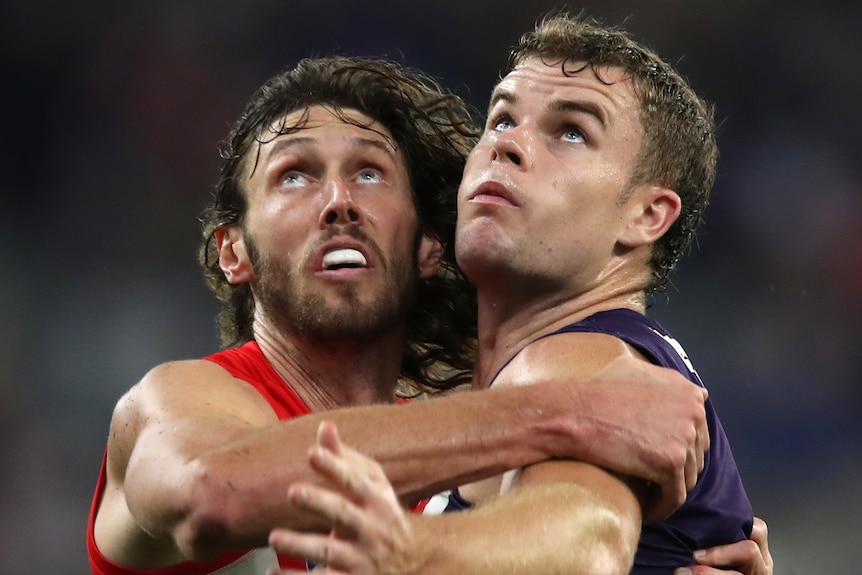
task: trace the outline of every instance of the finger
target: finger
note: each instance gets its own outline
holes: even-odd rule
[[[354,449],[343,443],[340,437],[337,427],[333,422],[327,421],[322,421],[318,429],[317,446],[326,449],[337,457],[341,457],[347,465],[352,466],[361,471],[373,479],[385,477],[382,467],[373,459]]]
[[[768,545],[767,546],[768,527],[764,520],[758,517],[753,517],[753,524],[750,539],[756,542],[761,549],[767,549]]]
[[[341,454],[337,454],[322,446],[315,446],[309,450],[309,461],[312,467],[352,499],[358,502],[366,501],[370,497],[374,496],[373,484],[388,484],[384,473],[377,463],[345,446],[341,447]]]
[[[288,490],[288,498],[291,503],[304,510],[316,514],[331,528],[336,528],[350,534],[355,534],[363,523],[363,513],[348,498],[337,492],[309,484],[294,484]]]
[[[364,502],[391,493],[391,498],[395,495],[382,467],[374,460],[347,446],[339,443],[336,447],[337,453],[327,447],[320,445],[313,446],[309,451],[309,459],[311,466],[325,478],[329,480],[339,487],[354,500],[358,502]]]
[[[699,431],[699,435],[703,438],[703,451],[705,452],[709,450],[711,446],[711,438],[706,418],[706,406],[705,404],[709,397],[709,393],[707,389],[701,388],[703,392],[704,410],[704,415],[702,419]]]
[[[269,545],[279,554],[294,556],[319,565],[325,565],[327,573],[332,569],[348,569],[356,563],[357,553],[354,547],[347,541],[327,535],[302,533],[287,529],[274,529],[269,535]]]
[[[674,575],[745,575],[745,574],[735,571],[720,569],[707,566],[693,566],[689,567],[678,568],[674,571]]]
[[[684,502],[687,492],[694,488],[705,465],[705,452],[709,449],[710,439],[704,402],[708,396],[707,390],[699,386],[690,386],[690,392],[694,394],[687,399],[697,399],[696,411],[690,412],[688,416],[680,421],[681,427],[678,433],[685,450],[684,461],[679,462],[678,476],[672,478],[679,483],[674,484],[673,489],[677,490],[682,489],[685,493],[675,495],[680,496],[679,503]]]
[[[686,489],[690,491],[696,484],[700,473],[703,469],[705,465],[705,453],[709,450],[710,444],[710,439],[709,428],[707,423],[705,402],[708,397],[708,391],[704,388],[698,386],[695,390],[699,393],[700,407],[696,415],[694,430],[694,442],[689,447],[689,451],[685,465],[685,479]]]
[[[706,414],[706,404],[709,394],[705,388],[698,388],[702,395],[701,400],[701,410],[699,414],[698,424],[696,428],[698,452],[698,473],[703,470],[705,463],[705,452],[710,449],[711,439]]]
[[[656,486],[653,497],[656,499],[656,503],[652,506],[652,511],[648,513],[646,519],[652,521],[662,521],[668,517],[685,502],[687,492],[682,474],[679,474],[663,488]]]
[[[324,447],[336,454],[340,454],[342,445],[336,424],[330,421],[324,420],[318,425],[317,440],[317,445]]]
[[[703,453],[701,450],[701,441],[696,438],[689,448],[686,455],[686,459],[683,472],[684,476],[683,480],[687,491],[693,489],[696,484],[700,471],[703,466]]]
[[[751,536],[750,538],[758,545],[768,574],[772,575],[774,566],[772,557],[768,547],[768,527],[765,521],[755,516],[754,519]]]
[[[716,546],[705,550],[696,551],[694,555],[695,561],[701,565],[716,567],[731,566],[748,575],[769,575],[766,566],[757,543],[751,540],[743,540],[732,544]]]
[[[309,450],[309,459],[312,466],[337,484],[352,490],[354,472],[343,458],[350,449],[341,443],[336,424],[330,421],[324,420],[318,425],[317,444]]]

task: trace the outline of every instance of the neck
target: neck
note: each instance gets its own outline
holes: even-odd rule
[[[474,375],[474,387],[483,388],[489,387],[495,376],[511,358],[532,342],[567,325],[580,321],[600,311],[625,308],[645,313],[645,297],[641,285],[626,282],[622,285],[606,283],[581,292],[557,290],[545,292],[532,292],[522,289],[508,289],[514,282],[497,282],[494,288],[484,289],[480,285],[478,292],[478,330],[479,342],[477,363]],[[536,285],[529,282],[515,282],[521,285]]]
[[[294,334],[283,334],[266,321],[256,317],[254,327],[255,339],[267,359],[289,387],[299,395],[313,411],[321,411],[340,407],[378,403],[390,403],[394,401],[404,341],[403,335],[398,329],[370,337],[336,340],[322,340]]]

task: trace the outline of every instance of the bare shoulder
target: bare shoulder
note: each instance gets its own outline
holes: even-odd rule
[[[150,370],[142,379],[120,398],[113,412],[109,446],[117,447],[115,443],[124,436],[135,436],[147,425],[156,422],[165,422],[175,418],[187,419],[199,416],[213,416],[218,414],[247,420],[251,423],[262,419],[268,421],[274,416],[265,400],[248,384],[235,378],[221,366],[207,360],[184,360],[161,364]]]
[[[137,447],[139,452],[143,438],[157,446],[185,428],[244,428],[264,426],[278,419],[268,404],[251,385],[235,378],[221,366],[207,360],[185,360],[161,364],[151,370],[119,399],[113,411],[108,442],[107,478],[109,487],[121,488],[132,453]],[[162,436],[161,441],[153,436]]]
[[[597,373],[615,359],[622,356],[642,358],[634,349],[620,339],[606,334],[585,332],[573,332],[556,334],[536,340],[523,349],[506,367],[495,380],[494,386],[520,385],[560,378],[587,378]]]
[[[173,541],[160,534],[147,532],[132,515],[129,504],[130,493],[160,494],[159,481],[170,481],[184,463],[249,431],[276,422],[277,417],[268,404],[251,385],[235,378],[221,366],[207,360],[187,360],[162,364],[154,368],[120,398],[113,412],[107,448],[106,481],[95,520],[95,537],[101,552],[109,558],[124,564],[145,564],[151,561],[168,562],[179,560]],[[149,495],[152,507],[171,509],[170,496]],[[149,477],[151,469],[156,476]]]

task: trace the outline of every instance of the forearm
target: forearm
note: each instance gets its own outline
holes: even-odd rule
[[[325,419],[336,423],[345,441],[369,454],[381,463],[402,501],[411,501],[475,479],[494,475],[511,468],[546,459],[570,441],[562,431],[559,396],[554,401],[536,385],[530,388],[461,393],[448,397],[414,401],[410,404],[368,406],[317,413],[277,423],[245,434],[197,457],[191,464],[194,488],[193,515],[188,518],[193,533],[211,534],[213,541],[203,546],[217,548],[239,541],[261,543],[271,528],[276,526],[311,529],[318,525],[315,518],[296,509],[284,496],[288,487],[295,482],[323,482],[308,465],[307,451],[314,444],[319,422]]]
[[[317,447],[310,455],[311,464],[334,483],[332,490],[311,485],[296,486],[289,495],[297,504],[326,518],[331,531],[325,534],[309,534],[293,529],[276,529],[269,541],[279,552],[326,564],[334,572],[386,575],[521,575],[525,573],[622,575],[630,571],[641,525],[640,507],[632,491],[620,479],[595,466],[567,460],[546,461],[526,468],[513,482],[514,488],[472,510],[435,516],[412,515],[403,511],[379,464],[340,442],[334,426],[324,426]]]
[[[548,574],[584,575],[625,574],[629,572],[638,535],[639,521],[634,520],[581,486],[569,483],[554,483],[533,486],[507,494],[475,510],[415,520],[425,548],[421,553],[426,563],[420,573],[431,575],[520,575],[533,572]]]
[[[480,479],[495,476],[507,470],[558,456],[563,451],[574,449],[574,423],[566,420],[561,406],[567,404],[556,392],[536,385],[534,389],[513,389],[458,393],[452,396],[412,402],[408,405],[389,408],[387,416],[377,415],[375,407],[369,410],[377,416],[370,420],[361,410],[322,414],[322,418],[336,422],[344,441],[378,461],[383,467],[397,494],[406,502]],[[558,388],[557,384],[548,384],[549,388]]]
[[[402,502],[410,502],[446,489],[551,458],[569,458],[586,461],[624,474],[658,481],[678,497],[672,503],[685,495],[681,466],[686,459],[686,446],[671,430],[681,427],[694,437],[694,424],[682,425],[677,417],[660,417],[643,408],[643,389],[648,387],[653,403],[677,405],[664,394],[666,371],[634,359],[627,362],[612,362],[598,380],[554,381],[527,386],[459,393],[448,397],[414,401],[406,405],[376,405],[318,413],[264,426],[223,443],[196,459],[206,484],[199,501],[214,511],[216,521],[262,540],[273,526],[308,528],[317,525],[279,497],[292,483],[320,481],[307,464],[306,451],[314,443],[319,423],[326,418],[336,423],[346,442],[380,462]],[[684,377],[670,397],[681,391],[690,412],[703,414],[702,396]],[[644,380],[637,386],[631,385],[632,380]]]

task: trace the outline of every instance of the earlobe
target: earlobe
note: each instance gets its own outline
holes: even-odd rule
[[[679,217],[681,210],[681,200],[675,191],[665,188],[654,186],[645,192],[638,202],[634,196],[632,202],[633,216],[624,230],[619,240],[621,244],[631,248],[643,245],[649,245],[661,238]]]
[[[434,276],[437,272],[440,266],[443,255],[443,248],[442,243],[437,239],[423,234],[418,251],[418,267],[419,277],[423,279]]]
[[[253,269],[246,250],[241,230],[238,226],[219,227],[214,233],[219,256],[219,265],[229,283],[234,284],[247,283],[254,279]]]

